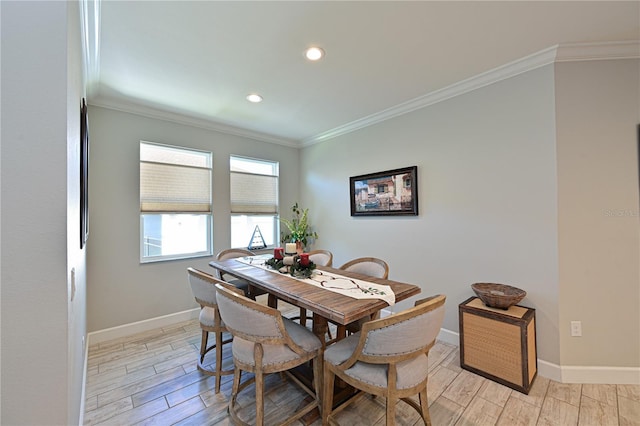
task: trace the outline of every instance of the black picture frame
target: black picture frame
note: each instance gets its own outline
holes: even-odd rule
[[[88,239],[89,229],[89,141],[89,135],[87,106],[84,97],[81,104],[80,127],[80,248],[83,249]]]
[[[417,165],[403,168],[350,177],[350,196],[351,216],[377,216],[418,215]]]

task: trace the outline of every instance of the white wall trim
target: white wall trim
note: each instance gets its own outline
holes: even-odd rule
[[[274,144],[297,148],[299,145],[298,141],[278,137],[212,121],[207,119],[198,118],[141,105],[127,102],[118,101],[98,96],[89,100],[89,104],[95,106],[138,115],[149,118],[167,121],[175,123],[237,136]]]
[[[614,384],[631,384],[640,385],[640,367],[615,367],[605,366],[601,367],[585,366],[561,366],[538,358],[538,374],[543,377],[562,383]],[[452,345],[459,346],[459,333],[442,328],[438,336],[438,340]]]
[[[640,40],[629,40],[631,41],[588,43],[584,43],[562,44],[558,46],[557,53],[556,62],[586,61],[595,60],[633,59],[640,58]]]
[[[90,105],[106,108],[219,132],[290,147],[305,147],[331,139],[446,100],[544,66],[557,62],[596,60],[629,59],[640,57],[640,40],[630,40],[628,41],[589,43],[579,43],[555,45],[514,61],[432,92],[343,125],[299,141],[274,136],[213,121],[209,119],[190,117],[184,114],[166,111],[130,102],[117,101],[113,99],[102,97],[97,93],[92,97],[94,90],[89,91]],[[84,66],[88,67],[90,88],[94,87],[99,78],[95,69],[99,59],[99,53],[90,55],[91,63]],[[97,44],[88,46],[90,50],[100,50]],[[89,30],[94,28],[89,24]]]
[[[459,346],[459,334],[460,333],[449,330],[443,328],[442,327],[438,336],[437,339],[445,343],[452,345]]]
[[[472,91],[541,67],[557,62],[563,62],[593,60],[630,59],[640,58],[640,39],[630,41],[591,43],[580,43],[556,45],[459,82],[416,98],[379,112],[370,115],[303,140],[300,146],[308,146],[402,115]]]
[[[601,366],[562,366],[538,359],[538,372],[541,376],[563,383],[613,384],[629,384],[640,385],[640,367],[623,367]]]
[[[136,322],[89,333],[87,337],[87,347],[90,345],[128,336],[138,333],[175,324],[180,322],[187,321],[198,318],[200,308],[193,309],[184,311],[159,317]]]
[[[81,399],[80,404],[80,412],[78,425],[83,426],[84,424],[85,405],[86,393],[87,374],[88,364],[88,349],[89,347],[88,342],[88,338],[84,340],[87,342],[84,346],[83,374],[82,375]]]
[[[640,367],[584,366],[561,366],[538,358],[538,375],[562,383],[616,384],[631,384],[640,385]],[[194,309],[163,316],[94,332],[88,334],[87,341],[87,347],[85,351],[85,363],[83,383],[86,383],[86,371],[89,345],[129,336],[138,333],[175,324],[197,318],[200,311],[199,307]],[[447,344],[459,346],[459,333],[454,331],[442,328],[437,339]],[[381,317],[385,317],[393,313],[388,310],[381,310]],[[84,396],[84,384],[83,391]]]

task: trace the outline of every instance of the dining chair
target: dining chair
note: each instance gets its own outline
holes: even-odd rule
[[[438,295],[417,301],[414,307],[397,314],[363,324],[362,330],[328,347],[324,354],[324,373],[322,407],[322,425],[328,425],[332,415],[338,412],[367,393],[377,396],[386,397],[386,425],[395,425],[395,410],[398,400],[403,400],[420,414],[425,425],[431,425],[427,395],[428,367],[428,355],[435,342],[443,321],[446,296]],[[355,396],[332,410],[333,389],[336,376],[358,390]],[[408,397],[419,394],[419,404]]]
[[[387,279],[389,274],[389,266],[384,260],[373,257],[362,257],[351,260],[339,267],[339,269],[358,273],[376,278]],[[367,317],[346,325],[346,330],[351,333],[354,333],[360,330],[363,323],[370,320],[379,318],[379,312],[377,312],[371,316]],[[341,329],[342,325],[337,327]]]
[[[215,376],[215,393],[220,393],[220,388],[221,376],[233,374],[233,369],[225,370],[222,369],[222,354],[224,345],[231,342],[232,339],[223,340],[223,334],[228,332],[221,319],[217,303],[217,293],[215,285],[224,283],[213,276],[199,270],[190,267],[187,268],[188,278],[192,293],[196,301],[200,304],[201,308],[199,315],[199,323],[202,330],[202,335],[200,349],[200,354],[197,365],[197,369],[205,374]],[[214,349],[216,352],[215,370],[205,367],[205,355]],[[214,333],[214,343],[208,347],[208,341],[209,333]]]
[[[327,250],[317,249],[309,252],[309,258],[313,263],[317,265],[331,267],[333,259],[333,254]],[[300,308],[299,312],[299,316],[290,318],[290,319],[294,320],[298,319],[301,325],[306,326],[306,321],[311,318],[307,316],[307,310],[304,308]],[[332,339],[331,334],[329,331],[329,338]]]
[[[222,273],[216,269],[216,274],[218,278],[241,289],[245,292],[246,296],[254,300],[255,300],[257,296],[267,293],[266,292],[250,284],[246,281],[228,274]],[[247,249],[235,248],[229,248],[218,253],[216,257],[217,260],[224,260],[255,255],[255,253]]]
[[[362,257],[351,260],[339,267],[339,269],[358,273],[378,278],[387,279],[389,274],[389,266],[384,260],[373,257]]]
[[[256,407],[255,425],[264,425],[264,376],[271,373],[282,372],[288,375],[312,397],[312,401],[287,418],[283,424],[290,424],[301,418],[316,407],[320,408],[320,383],[322,379],[322,345],[319,339],[310,331],[304,327],[283,317],[278,310],[261,304],[217,284],[218,304],[221,316],[227,328],[233,336],[232,351],[235,366],[232,392],[228,408],[230,416],[234,424],[247,424],[239,416],[236,410],[236,402],[239,392],[254,382]],[[289,370],[312,360],[315,393],[292,375]],[[253,373],[253,377],[244,383],[240,383],[242,371]]]

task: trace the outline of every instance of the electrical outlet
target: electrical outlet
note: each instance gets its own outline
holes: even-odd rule
[[[581,321],[571,321],[571,336],[574,337],[581,337],[582,335],[582,330]]]

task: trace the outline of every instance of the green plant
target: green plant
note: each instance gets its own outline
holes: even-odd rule
[[[308,218],[308,209],[301,209],[298,204],[298,202],[296,202],[291,209],[294,215],[294,216],[291,220],[283,218],[279,219],[284,223],[289,230],[289,234],[282,233],[281,238],[281,242],[296,242],[300,241],[303,245],[307,246],[307,238],[311,238],[318,239],[318,234],[314,231],[310,231],[307,216]]]

